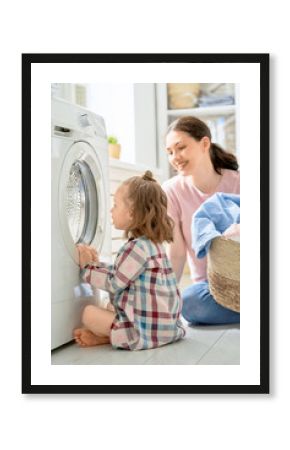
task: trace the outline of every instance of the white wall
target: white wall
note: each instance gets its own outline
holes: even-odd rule
[[[134,88],[135,136],[135,142],[136,158],[139,163],[149,167],[154,168],[158,166],[157,148],[156,109],[155,84],[151,83],[135,83]]]
[[[153,169],[157,167],[156,124],[155,97],[155,89],[154,84],[146,83],[129,84],[115,83],[99,84],[87,84],[87,107],[104,117],[108,135],[115,135],[121,145],[121,154],[120,159],[125,162],[134,163],[144,165]]]
[[[136,162],[135,147],[134,103],[134,90],[132,84],[106,83],[108,84],[87,84],[87,107],[98,114],[104,117],[107,131],[107,135],[113,135],[117,137],[118,141],[121,145],[121,158],[123,161],[132,163]]]

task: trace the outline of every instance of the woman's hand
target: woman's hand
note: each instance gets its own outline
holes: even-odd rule
[[[75,247],[77,247],[79,255],[79,262],[80,268],[84,268],[86,265],[90,264],[95,265],[99,263],[99,260],[98,255],[95,249],[91,246],[90,246],[83,244],[79,244]]]
[[[237,224],[235,223],[231,225],[224,231],[223,236],[224,237],[227,239],[231,239],[238,238],[240,235],[240,224]]]

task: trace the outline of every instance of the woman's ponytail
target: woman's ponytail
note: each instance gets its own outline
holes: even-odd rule
[[[210,153],[210,157],[215,170],[217,173],[221,174],[221,169],[238,170],[239,167],[237,159],[235,155],[231,153],[224,151],[220,146],[215,143],[211,142]]]

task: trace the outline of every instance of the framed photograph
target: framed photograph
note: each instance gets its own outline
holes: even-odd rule
[[[179,394],[269,393],[269,54],[22,54],[22,393]],[[158,205],[156,212],[166,215],[138,233],[126,215],[117,215],[120,187],[134,178],[134,183],[154,182],[168,208]],[[173,234],[161,234],[164,238],[155,239],[156,227],[163,226],[168,213],[172,220],[168,226]],[[214,231],[199,254],[199,240],[213,225]],[[233,225],[238,231],[234,236],[227,234]],[[218,248],[217,242],[228,245],[229,250]],[[147,198],[150,212],[155,202]],[[145,221],[155,218],[148,212]],[[145,215],[139,200],[138,209]],[[211,216],[206,208],[210,204]]]

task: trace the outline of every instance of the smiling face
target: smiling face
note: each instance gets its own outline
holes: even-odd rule
[[[199,141],[198,141],[185,132],[172,130],[167,134],[166,141],[166,149],[170,163],[180,174],[185,176],[193,174],[194,172],[200,165],[208,155],[208,150],[210,146],[209,138],[205,136]]]
[[[125,230],[129,230],[132,222],[132,218],[131,211],[127,198],[127,193],[128,187],[121,185],[117,190],[114,196],[114,203],[112,209],[111,207],[111,212],[113,223],[116,229]]]

